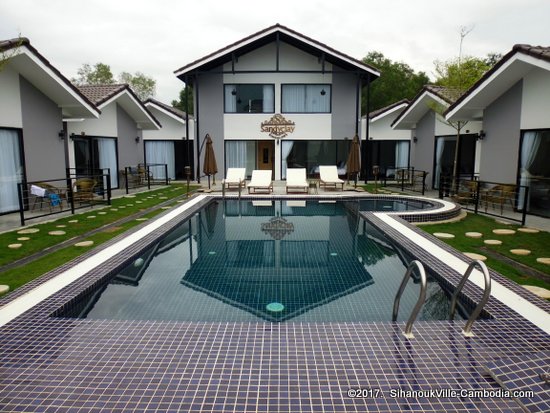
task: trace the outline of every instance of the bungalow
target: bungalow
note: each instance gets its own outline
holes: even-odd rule
[[[438,188],[441,175],[452,175],[455,156],[457,132],[435,109],[439,107],[448,108],[459,96],[456,91],[439,86],[431,85],[426,85],[417,95],[403,112],[393,122],[392,127],[397,130],[411,130],[413,135],[410,153],[410,165],[416,169],[428,172],[428,178],[426,182],[431,182],[432,188]],[[472,176],[479,171],[478,144],[478,134],[481,129],[481,122],[473,121],[468,123],[461,129],[458,162],[460,176]]]
[[[409,105],[409,101],[405,99],[374,111],[368,114],[369,126],[369,135],[366,144],[366,163],[365,167],[367,178],[371,179],[375,177],[372,172],[372,166],[378,166],[381,174],[388,176],[394,175],[396,168],[407,168],[409,165],[409,158],[411,135],[411,130],[397,130],[392,128],[391,125],[394,121]],[[366,137],[366,122],[367,116],[363,116],[362,121],[362,130],[361,135]]]
[[[341,173],[346,174],[346,162],[351,139],[360,133],[360,107],[362,87],[378,77],[380,73],[376,69],[284,26],[276,24],[184,66],[175,71],[176,76],[193,88],[196,129],[196,172],[200,177],[200,147],[207,133],[213,140],[213,146],[220,170],[225,171],[229,167],[244,167],[248,176],[256,169],[271,170],[274,179],[286,179],[286,167],[305,167],[310,176],[317,174],[319,165],[327,164],[338,165]]]
[[[481,180],[516,184],[528,187],[528,212],[550,217],[550,119],[549,115],[550,101],[550,47],[520,45],[515,46],[489,71],[458,100],[450,106],[446,114],[447,120],[466,120],[481,121],[483,125],[483,135],[479,174]],[[519,188],[518,209],[523,207],[523,189]]]
[[[0,214],[19,210],[17,183],[64,178],[66,174],[65,167],[68,154],[66,120],[99,117],[101,111],[29,43],[27,38],[0,41]]]
[[[187,117],[185,112],[182,111],[153,99],[148,99],[145,103],[146,108],[162,123],[162,128],[158,130],[144,130],[143,135],[145,154],[145,162],[151,164],[166,164],[168,168],[168,177],[171,179],[186,179],[184,166],[189,165],[193,172],[194,158],[194,121],[191,116]],[[189,118],[189,127],[186,127],[187,118]],[[160,171],[159,177],[163,177],[164,172]],[[189,139],[187,139],[187,131],[189,131]]]
[[[79,91],[96,105],[102,111],[98,119],[78,119],[74,121],[68,122],[69,144],[69,166],[77,174],[89,174],[101,169],[109,168],[111,176],[111,188],[119,188],[119,172],[127,166],[134,166],[144,162],[144,148],[140,143],[143,139],[142,130],[158,130],[162,126],[135,94],[127,84],[113,84],[111,85],[96,85],[78,86]]]

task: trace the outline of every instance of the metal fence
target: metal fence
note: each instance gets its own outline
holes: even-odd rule
[[[122,172],[126,194],[128,194],[131,189],[136,189],[142,187],[146,187],[150,189],[152,185],[168,185],[170,180],[168,176],[168,164],[148,164],[139,164],[136,166],[126,166]]]
[[[452,177],[448,176],[441,176],[439,184],[439,198],[448,197],[460,205],[465,209],[477,213],[482,212],[485,214],[519,222],[523,225],[525,225],[529,195],[529,187],[515,184],[485,181],[475,179],[457,179],[453,181]]]
[[[76,175],[71,169],[67,169],[67,176],[64,178],[18,183],[18,193],[20,222],[23,227],[26,221],[51,215],[67,212],[74,214],[77,209],[98,204],[111,204],[111,178],[108,168],[106,173],[80,174]]]
[[[386,186],[397,187],[404,191],[418,192],[424,195],[426,188],[426,179],[428,175],[428,172],[410,167],[404,168],[388,166],[383,175],[383,185]]]

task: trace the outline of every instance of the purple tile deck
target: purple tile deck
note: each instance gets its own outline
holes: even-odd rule
[[[53,412],[150,412],[338,412],[342,411],[405,412],[523,412],[526,404],[510,398],[489,398],[449,395],[433,397],[426,393],[431,390],[498,390],[501,386],[487,371],[488,366],[497,367],[501,360],[521,360],[527,356],[550,350],[550,341],[547,334],[495,300],[488,301],[487,312],[494,318],[475,322],[473,338],[465,338],[461,332],[464,321],[417,322],[414,326],[415,339],[407,340],[403,335],[403,323],[234,323],[121,321],[55,318],[50,315],[90,288],[177,222],[159,228],[131,249],[112,259],[0,329],[0,411]],[[371,214],[366,217],[404,248],[415,253],[451,285],[456,285],[458,276],[444,264],[424,254],[401,235]],[[547,311],[548,304],[495,273],[498,280]],[[0,300],[0,306],[63,270],[59,269]],[[474,301],[481,295],[480,289],[468,283],[464,293]],[[195,208],[176,221],[182,221],[195,212]]]

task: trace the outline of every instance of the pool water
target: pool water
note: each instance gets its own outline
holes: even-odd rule
[[[410,259],[379,231],[362,218],[359,212],[365,206],[356,201],[325,202],[272,200],[263,201],[215,200],[133,260],[90,298],[74,307],[68,316],[98,319],[253,322],[258,321],[283,322],[343,322],[391,320],[393,301]],[[429,277],[427,299],[419,318],[424,320],[447,319],[449,310],[449,296],[433,278]],[[419,284],[411,280],[402,296],[399,320],[406,320],[419,295]]]

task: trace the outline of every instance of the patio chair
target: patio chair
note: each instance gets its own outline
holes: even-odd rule
[[[326,187],[334,187],[335,190],[339,184],[343,190],[344,181],[338,177],[338,171],[336,165],[331,165],[329,166],[319,166],[320,180],[320,186],[324,186],[326,191]]]
[[[254,194],[258,190],[267,190],[269,193],[273,191],[273,183],[271,178],[272,174],[272,170],[253,170],[251,180],[247,187],[250,194],[252,189]]]
[[[510,203],[511,208],[514,209],[514,204],[516,192],[516,185],[510,184],[500,184],[496,185],[484,193],[485,208],[485,212],[487,212],[488,204],[491,203],[494,209],[498,205],[500,205],[500,212],[502,215],[505,204]]]
[[[225,178],[222,182],[223,189],[237,189],[244,188],[246,180],[245,179],[246,172],[246,168],[228,168],[227,173]]]
[[[88,178],[79,178],[74,182],[73,187],[73,196],[74,202],[79,202],[80,204],[87,203],[92,203],[94,200],[94,190],[97,184],[95,180]]]
[[[62,210],[62,198],[64,195],[64,191],[56,186],[43,182],[39,182],[34,184],[30,185],[30,193],[33,200],[31,209],[35,210],[37,201],[41,202],[40,203],[40,209],[42,209],[45,202],[49,207],[51,213],[53,207],[59,207],[60,210]]]
[[[474,180],[467,180],[465,181],[461,181],[457,193],[451,197],[452,200],[460,204],[466,204],[464,205],[475,204],[477,201],[477,196],[478,182]]]
[[[303,190],[303,192],[308,193],[309,189],[309,184],[306,178],[306,168],[287,168],[286,194],[288,194],[290,189],[299,190],[299,191]]]

